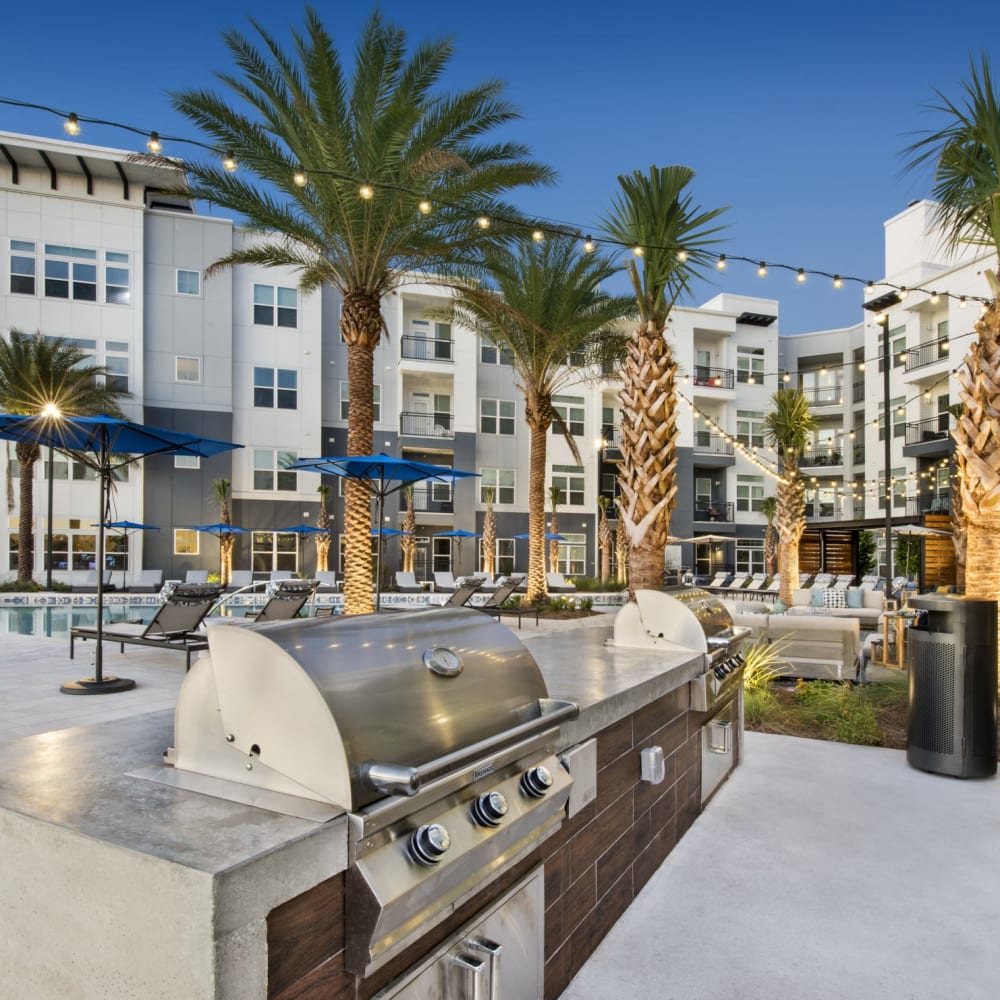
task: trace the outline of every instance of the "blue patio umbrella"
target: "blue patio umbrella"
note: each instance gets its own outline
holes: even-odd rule
[[[452,483],[457,479],[478,476],[478,473],[378,453],[374,455],[304,458],[289,465],[289,469],[314,472],[354,480],[362,483],[377,503],[377,532],[378,536],[376,578],[376,609],[380,604],[381,581],[382,539],[387,533],[383,526],[385,498],[413,483],[424,481]]]
[[[97,561],[99,568],[105,566],[104,525],[109,519],[108,508],[112,475],[115,471],[143,458],[163,454],[181,454],[199,457],[209,457],[243,446],[184,432],[144,425],[124,419],[106,416],[51,418],[38,415],[0,414],[0,438],[52,448],[92,468],[97,475],[99,487],[99,517]],[[61,691],[70,694],[102,694],[128,690],[135,687],[135,682],[129,678],[104,677],[102,644],[104,596],[103,573],[99,571],[97,583],[97,613],[95,663],[94,676],[61,685]]]
[[[543,535],[545,540],[566,541],[567,539],[562,535],[558,533],[547,532]],[[522,533],[512,536],[517,539],[527,539],[530,537],[530,533]]]
[[[110,522],[104,522],[104,528],[112,530],[119,531],[126,540],[127,547],[127,538],[130,533],[134,533],[138,531],[160,531],[158,526],[142,524],[126,520]],[[122,585],[124,590],[126,567],[123,559],[122,568]],[[90,525],[97,528],[97,523]]]

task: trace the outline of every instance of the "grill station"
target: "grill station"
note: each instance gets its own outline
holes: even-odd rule
[[[702,803],[706,802],[737,761],[741,753],[742,705],[741,699],[744,661],[742,649],[752,629],[734,625],[729,611],[717,596],[700,588],[679,585],[659,591],[637,591],[633,602],[625,606],[615,619],[614,645],[656,649],[680,648],[703,653],[705,672],[690,682],[691,709],[708,714],[702,725]]]
[[[174,768],[170,783],[313,820],[348,814],[350,836],[346,894],[346,966],[363,977],[384,965],[536,848],[564,820],[573,779],[553,752],[560,722],[578,714],[575,703],[550,699],[535,659],[509,629],[479,612],[457,608],[342,618],[304,619],[243,628],[220,624],[209,627],[209,654],[197,661],[181,687],[175,718],[175,744],[163,757]],[[511,917],[491,915],[497,934],[464,933],[446,942],[435,966],[422,974],[431,992],[407,991],[406,996],[518,997],[539,994],[541,969],[541,891],[537,885],[511,903]],[[527,910],[509,941],[499,940],[502,929]]]

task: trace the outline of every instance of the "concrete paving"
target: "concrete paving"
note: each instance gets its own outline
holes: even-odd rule
[[[909,768],[904,752],[748,733],[746,763],[727,782],[564,993],[563,1000],[602,1000],[625,996],[663,1000],[945,1000],[990,1000],[1000,995],[996,942],[1000,918],[1000,875],[997,864],[1000,824],[1000,784],[995,778],[966,782]]]

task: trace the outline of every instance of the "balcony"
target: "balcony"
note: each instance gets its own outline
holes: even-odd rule
[[[949,431],[950,414],[946,412],[925,419],[905,423],[905,437],[903,453],[907,457],[931,457],[948,454],[953,447]]]
[[[431,413],[401,412],[400,417],[400,436],[417,436],[433,438],[454,438],[454,414],[440,412]]]
[[[401,339],[401,355],[403,359],[443,362],[453,363],[453,342],[449,340],[409,335],[404,335]]]
[[[906,516],[912,516],[926,514],[950,514],[951,491],[943,491],[936,494],[906,496]],[[880,506],[884,509],[884,503]]]
[[[809,450],[804,453],[799,463],[800,468],[805,469],[843,467],[843,456],[840,451],[827,449]]]
[[[907,350],[905,364],[905,371],[909,372],[932,364],[938,361],[949,358],[950,354],[950,338],[946,337]]]
[[[709,502],[696,501],[694,509],[694,522],[733,523],[734,519],[734,503],[721,501]]]
[[[694,435],[694,452],[700,455],[703,454],[723,456],[734,456],[734,445],[719,435],[704,431],[696,431]]]
[[[436,483],[428,485],[413,484],[413,499],[415,511],[427,514],[454,514],[454,508],[453,497],[450,484],[444,483]],[[400,490],[399,511],[404,512],[407,506],[405,497]]]
[[[731,390],[734,388],[734,371],[731,369],[713,368],[701,366],[695,366],[692,376],[693,386]]]
[[[617,425],[603,425],[601,432],[602,449],[606,458],[620,456],[621,440],[621,428]]]
[[[807,401],[814,406],[841,405],[843,401],[843,386],[816,386],[814,387],[806,387],[801,390]]]

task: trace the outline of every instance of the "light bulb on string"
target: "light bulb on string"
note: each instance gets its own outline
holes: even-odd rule
[[[308,183],[308,177],[305,171],[302,167],[298,167],[293,175],[293,183],[300,188],[304,188]]]
[[[590,235],[587,235],[584,240],[583,245],[583,249],[585,253],[593,253],[595,249],[595,245]]]
[[[805,270],[802,268],[798,268],[796,279],[798,283],[805,283],[807,279]]]
[[[79,135],[81,131],[81,128],[78,117],[75,113],[69,113],[63,126],[66,133],[71,136],[75,137]]]
[[[476,221],[477,226],[484,231],[490,228],[491,222],[490,218],[485,214],[479,216]]]
[[[371,200],[374,196],[374,190],[371,184],[366,183],[362,183],[359,187],[358,193],[360,198],[363,200]]]
[[[148,152],[152,154],[159,154],[162,150],[162,144],[156,131],[151,131],[148,139],[146,145]]]
[[[537,243],[543,241],[545,236],[544,232],[540,229],[535,229],[532,233],[532,240]]]
[[[232,173],[237,170],[237,162],[232,153],[227,151],[222,161],[223,167],[227,172]]]
[[[898,298],[901,300],[905,300],[908,295],[908,290],[906,286],[901,286],[898,291]]]
[[[865,292],[866,295],[870,295],[874,294],[875,290],[874,283],[869,281],[866,285]]]
[[[931,305],[937,305],[940,301],[940,296],[936,291],[932,291],[931,295],[929,300]]]
[[[680,248],[677,252],[677,258],[681,263],[688,261],[688,252],[684,248]]]
[[[767,276],[767,267],[765,261],[760,261],[757,272],[759,277],[763,278]]]
[[[425,198],[420,200],[418,203],[418,211],[423,215],[429,215],[432,210],[432,204],[430,200]]]
[[[718,270],[725,270],[727,266],[726,254],[720,254],[717,262],[716,266]]]
[[[966,309],[968,304],[966,296],[962,295],[964,296],[960,296],[959,303],[959,309]]]
[[[634,256],[638,257],[642,257],[644,253],[644,248],[640,245],[634,246],[632,251]]]
[[[833,287],[836,289],[840,289],[843,283],[841,278],[839,275],[835,274],[833,278]]]

